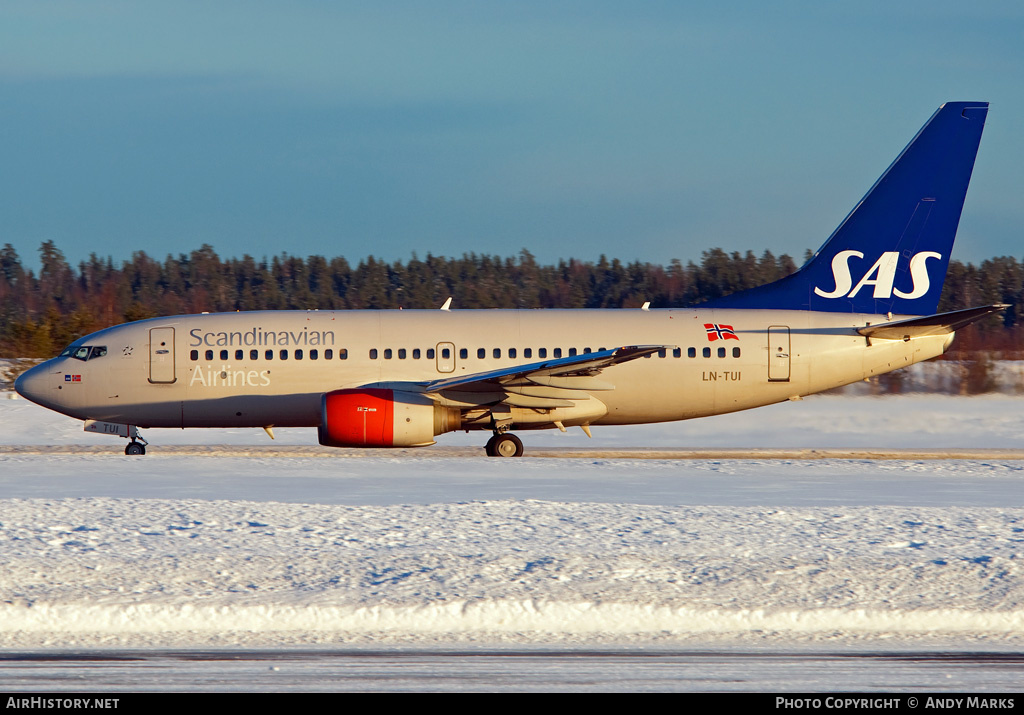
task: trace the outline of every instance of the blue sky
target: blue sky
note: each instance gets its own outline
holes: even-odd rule
[[[1017,2],[557,2],[267,2],[7,1],[0,5],[0,244],[12,243],[29,266],[35,264],[39,243],[52,239],[74,264],[93,253],[120,261],[140,249],[159,259],[211,244],[221,256],[342,255],[354,263],[370,254],[389,260],[470,252],[515,256],[524,247],[544,262],[600,256],[655,262],[696,259],[709,248],[801,255],[822,242],[940,104],[947,100],[984,100],[992,103],[953,258],[977,262],[997,254],[1024,257],[1024,4]]]

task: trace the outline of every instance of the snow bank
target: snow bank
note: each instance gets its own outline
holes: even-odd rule
[[[214,457],[220,445],[273,444],[257,430],[149,430],[150,456],[130,459],[118,454],[123,441],[81,432],[81,424],[20,400],[0,400],[0,647],[193,646],[270,647],[295,644],[480,643],[706,643],[728,638],[759,642],[940,639],[1019,645],[1024,624],[1024,481],[1022,461],[718,460],[535,459],[509,460],[433,457],[430,449],[350,458],[250,456]],[[1003,396],[965,398],[916,395],[873,398],[824,396],[703,420],[661,425],[597,429],[591,442],[579,431],[526,434],[528,446],[580,447],[1015,448],[1024,445],[1024,413],[1019,399]],[[20,454],[19,445],[109,445],[110,455]],[[280,444],[314,445],[315,430],[279,430]],[[207,445],[206,456],[160,455],[161,445]],[[481,445],[481,434],[443,436],[441,445]]]
[[[323,643],[372,640],[379,643],[433,640],[444,643],[464,639],[545,643],[594,639],[620,641],[686,639],[695,636],[729,636],[733,637],[779,635],[805,640],[848,636],[920,639],[923,635],[947,637],[968,634],[991,641],[1013,636],[1024,629],[1024,610],[995,613],[967,612],[952,609],[907,611],[823,609],[804,611],[731,610],[639,605],[518,601],[457,602],[405,607],[373,606],[366,607],[282,606],[210,607],[144,605],[125,607],[102,607],[45,605],[31,609],[0,606],[0,644],[34,642],[44,646],[77,643],[76,639],[114,636],[122,643],[161,641],[170,644],[183,639],[200,643],[227,637],[243,645],[281,645],[308,642]]]
[[[609,504],[508,501],[374,507],[95,498],[58,500],[6,500],[1,508],[0,540],[7,566],[0,575],[0,646],[60,646],[117,642],[121,644],[231,643],[246,646],[316,643],[476,640],[563,643],[591,640],[642,641],[724,637],[822,639],[859,637],[922,638],[963,634],[998,642],[1014,641],[1024,630],[1022,563],[1024,556],[1024,509],[667,507]]]

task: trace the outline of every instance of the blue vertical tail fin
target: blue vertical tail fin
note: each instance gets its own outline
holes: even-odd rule
[[[709,302],[706,307],[787,309],[878,314],[928,315],[935,314],[988,109],[987,102],[948,102],[941,106],[823,245],[799,271],[779,281]]]

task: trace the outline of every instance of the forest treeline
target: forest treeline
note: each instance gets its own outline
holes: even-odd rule
[[[163,315],[261,309],[356,309],[437,308],[451,295],[454,308],[637,308],[649,300],[653,308],[684,307],[782,278],[798,268],[791,256],[732,252],[716,248],[704,252],[699,263],[674,260],[667,266],[599,257],[599,261],[562,260],[552,265],[542,265],[525,249],[514,258],[468,253],[459,258],[414,255],[407,261],[386,262],[370,257],[353,266],[344,257],[292,256],[220,258],[211,246],[159,260],[139,251],[120,263],[94,255],[72,267],[52,241],[41,244],[39,271],[28,270],[10,243],[0,249],[0,357],[49,357],[81,335],[118,323]],[[979,266],[951,261],[939,311],[999,302],[1012,304],[1010,309],[962,332],[956,344],[958,351],[983,351],[1006,359],[1022,359],[1024,350],[1017,306],[1024,295],[1024,264],[1011,256],[986,260]]]

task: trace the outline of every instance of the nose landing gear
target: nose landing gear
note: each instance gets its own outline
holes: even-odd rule
[[[138,428],[134,425],[129,425],[118,423],[111,423],[94,420],[86,420],[84,424],[84,431],[118,436],[131,439],[124,451],[125,455],[132,456],[137,456],[145,455],[148,442],[139,435]]]
[[[135,426],[129,426],[128,431],[128,435],[131,440],[125,449],[125,455],[130,456],[141,456],[146,454],[147,441],[139,435],[138,430]]]
[[[132,456],[140,456],[146,454],[146,442],[144,441],[132,440],[126,447],[124,451],[125,455]]]

